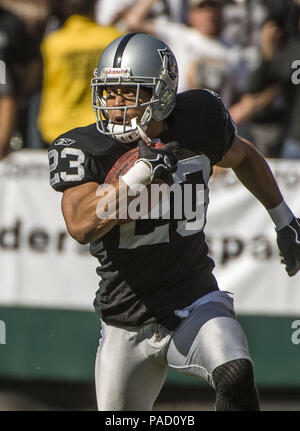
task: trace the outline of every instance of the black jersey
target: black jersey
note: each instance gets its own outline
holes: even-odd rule
[[[180,310],[208,292],[219,289],[212,273],[214,262],[209,256],[203,229],[205,225],[208,200],[208,181],[214,164],[218,162],[230,147],[235,135],[235,128],[228,113],[219,97],[214,93],[207,90],[192,90],[178,95],[175,107],[171,114],[164,122],[164,131],[160,137],[164,144],[175,140],[180,144],[178,167],[173,176],[174,184],[202,184],[204,202],[201,219],[196,223],[183,217],[179,221],[173,217],[169,219],[140,219],[116,226],[104,236],[90,244],[91,254],[99,260],[100,266],[96,269],[101,279],[94,303],[95,309],[106,323],[122,327],[131,327],[156,321],[171,329],[175,328],[181,320],[175,314],[175,310]],[[92,181],[102,184],[107,174],[118,158],[127,151],[129,147],[112,138],[100,134],[96,128],[96,124],[74,129],[58,137],[49,147],[50,173],[50,182],[54,189],[62,192],[70,187]]]

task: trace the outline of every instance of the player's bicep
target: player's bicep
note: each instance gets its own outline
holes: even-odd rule
[[[94,182],[90,182],[65,190],[62,201],[62,210],[68,231],[75,240],[82,244],[87,244],[103,236],[118,223],[118,219],[115,217],[100,216],[98,210],[98,205],[100,201],[105,200],[104,207],[111,200],[115,200],[115,193],[110,194],[110,192],[98,193],[99,183]],[[106,197],[108,194],[108,202]]]
[[[217,166],[225,168],[235,168],[241,164],[246,157],[249,150],[253,145],[249,142],[237,135],[236,135],[232,143],[232,144],[228,150],[224,155],[220,162],[217,163]]]

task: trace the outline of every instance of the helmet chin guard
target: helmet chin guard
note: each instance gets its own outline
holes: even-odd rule
[[[145,132],[147,128],[147,125],[144,126],[144,130],[138,123],[137,118],[134,118],[130,121],[130,125],[125,125],[125,131],[123,125],[113,123],[108,121],[107,128],[111,135],[113,137],[119,141],[125,143],[130,143],[135,141],[141,138],[147,143],[151,141],[149,137],[147,136]]]
[[[146,134],[147,129],[151,120],[160,121],[166,118],[174,108],[178,82],[178,71],[175,56],[165,43],[147,34],[139,33],[132,33],[120,37],[109,44],[102,54],[95,72],[95,77],[91,80],[92,92],[92,104],[96,117],[96,125],[99,132],[113,137],[121,142],[129,143],[141,138],[146,142],[150,140]],[[131,105],[125,105],[114,107],[107,106],[107,89],[127,87],[133,87],[135,99]],[[140,119],[136,117],[128,121],[127,116],[127,109],[145,107],[145,111]],[[121,123],[113,123],[109,118],[109,110],[117,110],[122,112],[123,118]],[[140,88],[145,88],[151,90],[151,99],[146,102],[140,102]]]

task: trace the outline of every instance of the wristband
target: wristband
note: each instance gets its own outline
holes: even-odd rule
[[[278,231],[289,224],[294,217],[295,217],[293,213],[284,200],[279,204],[279,205],[274,208],[271,209],[267,209],[268,212],[276,227],[276,231]]]
[[[141,187],[141,185],[148,185],[151,181],[151,168],[145,163],[141,161],[135,164],[125,175],[120,177],[126,184],[129,188],[131,190],[136,194],[136,192],[140,191]]]

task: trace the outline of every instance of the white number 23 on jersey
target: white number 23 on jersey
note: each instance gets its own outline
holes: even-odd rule
[[[66,182],[73,181],[81,181],[84,177],[85,173],[83,164],[84,162],[85,156],[82,150],[77,148],[73,148],[65,147],[60,153],[55,149],[50,150],[48,154],[49,159],[50,175],[50,185],[52,186],[58,183],[62,180]],[[72,169],[72,173],[64,171],[53,173],[57,168],[59,161],[59,156],[63,159],[67,159],[69,164],[68,167]]]

